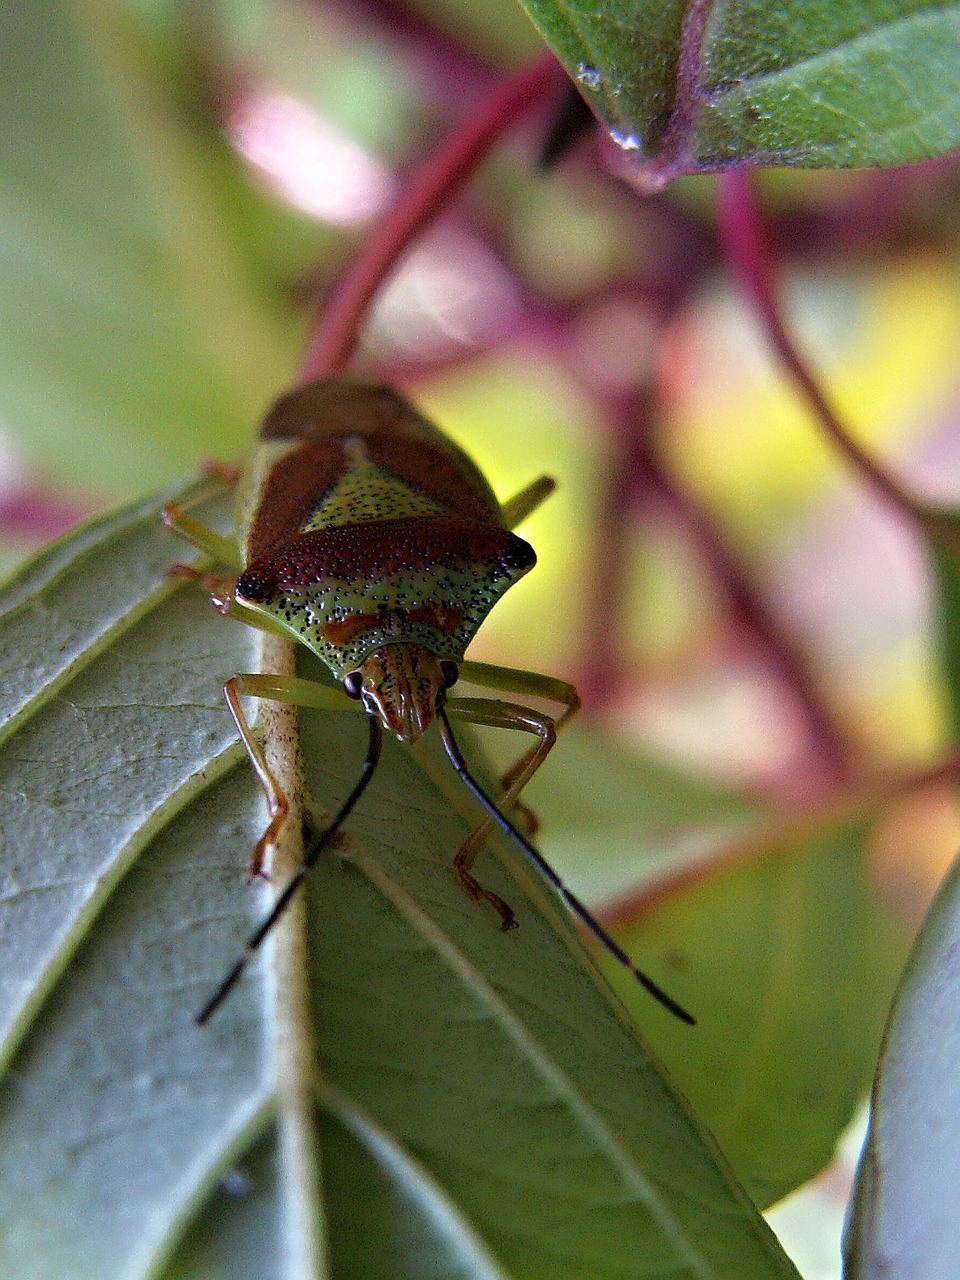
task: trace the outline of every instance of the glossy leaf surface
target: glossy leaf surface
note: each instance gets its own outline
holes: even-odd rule
[[[852,5],[843,0],[792,0],[777,4],[743,0],[712,4],[699,0],[615,0],[611,4],[559,3],[555,0],[521,0],[529,13],[625,154],[627,169],[654,187],[680,174],[745,164],[827,167],[896,165],[939,154],[960,144],[960,35],[956,4],[877,0]]]
[[[955,1275],[960,1267],[960,1226],[955,1209],[955,1191],[960,1173],[960,1096],[957,1071],[960,1010],[957,956],[960,952],[960,872],[956,865],[944,884],[917,939],[894,1002],[875,1081],[870,1128],[860,1163],[845,1245],[847,1275],[856,1280],[883,1275],[886,1280]]]

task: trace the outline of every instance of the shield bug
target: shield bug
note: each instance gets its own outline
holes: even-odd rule
[[[473,876],[474,863],[494,824],[502,828],[560,894],[579,920],[670,1011],[688,1023],[691,1016],[639,970],[506,815],[520,807],[519,795],[554,745],[557,731],[580,705],[574,687],[550,676],[468,661],[464,651],[498,598],[536,564],[533,548],[512,530],[554,490],[553,481],[541,476],[502,506],[473,460],[392,389],[343,378],[327,378],[301,387],[280,399],[264,419],[256,449],[237,490],[237,544],[209,529],[176,504],[164,509],[164,520],[181,537],[238,572],[222,578],[179,565],[171,571],[201,580],[221,613],[303,644],[326,664],[341,689],[296,677],[263,673],[234,675],[223,686],[227,703],[265,793],[271,817],[253,855],[251,871],[259,872],[286,819],[288,803],[243,712],[241,694],[321,709],[355,701],[368,716],[369,745],[358,782],[315,841],[246,948],[197,1017],[204,1023],[223,1000],[315,861],[355,806],[378,764],[383,729],[410,744],[437,725],[447,756],[487,815],[453,855],[453,869],[470,899],[491,905],[505,930],[517,923],[510,905]],[[494,800],[469,773],[452,730],[451,718],[530,733],[536,740],[507,773]],[[553,718],[511,698],[455,697],[449,691],[462,674],[475,686],[556,703],[561,712]]]

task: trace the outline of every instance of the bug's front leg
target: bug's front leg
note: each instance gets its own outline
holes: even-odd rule
[[[240,700],[240,693],[254,693],[249,684],[258,677],[238,674],[227,681],[222,690],[242,742],[265,795],[270,819],[254,849],[248,869],[249,878],[261,877],[268,853],[275,845],[289,811],[289,801],[270,769],[260,743],[247,719]]]
[[[265,795],[270,819],[253,852],[248,870],[250,878],[264,876],[264,867],[279,837],[290,808],[286,795],[270,769],[262,747],[247,718],[240,700],[241,695],[323,710],[340,709],[352,705],[342,692],[299,677],[259,674],[237,674],[224,684],[224,695],[242,742]]]

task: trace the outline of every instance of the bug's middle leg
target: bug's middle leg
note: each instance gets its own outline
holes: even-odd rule
[[[535,734],[538,740],[505,775],[504,786],[496,801],[497,808],[504,812],[517,807],[519,794],[543,762],[556,741],[557,725],[553,718],[522,705],[492,699],[459,698],[447,700],[446,709],[448,713],[469,722],[493,727],[508,728]],[[511,907],[498,895],[481,884],[472,874],[474,865],[493,827],[493,818],[487,817],[469,834],[454,855],[453,867],[464,890],[475,901],[486,901],[499,913],[502,929],[510,929],[517,924]]]
[[[518,694],[525,698],[536,698],[557,704],[560,708],[559,714],[549,717],[557,734],[580,708],[580,699],[575,687],[567,681],[538,672],[467,660],[461,664],[460,673],[464,680],[502,692]],[[522,819],[529,835],[534,835],[539,827],[538,819],[531,809],[516,797],[545,758],[546,752],[541,755],[539,746],[535,746],[520,757],[500,778],[500,797],[512,792],[514,796],[513,806],[516,816]],[[536,756],[531,772],[523,776]],[[513,784],[522,776],[518,787]],[[530,711],[524,702],[522,710]]]
[[[268,853],[274,848],[289,812],[289,802],[268,764],[261,744],[247,718],[240,700],[241,695],[323,710],[335,709],[342,710],[345,704],[352,705],[340,691],[300,677],[257,673],[235,675],[224,684],[224,695],[242,742],[265,795],[270,819],[255,847],[247,870],[250,877],[263,876]]]

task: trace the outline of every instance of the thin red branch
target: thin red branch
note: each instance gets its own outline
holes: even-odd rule
[[[723,592],[737,625],[759,645],[773,671],[794,696],[804,719],[810,739],[835,786],[850,782],[851,772],[848,744],[842,728],[823,699],[800,647],[771,612],[710,519],[691,497],[678,488],[661,464],[654,448],[647,446],[640,459],[644,481],[661,497],[686,529],[711,576]]]
[[[783,316],[774,278],[771,256],[766,242],[762,216],[755,197],[750,172],[741,168],[718,178],[720,231],[725,255],[751,303],[776,354],[810,406],[828,437],[861,477],[912,520],[925,524],[930,516],[929,510],[854,439],[791,338]]]
[[[364,319],[374,297],[408,245],[449,205],[492,147],[521,116],[543,102],[565,82],[565,74],[551,54],[545,54],[500,85],[478,111],[462,122],[431,154],[406,185],[399,198],[376,225],[324,305],[307,350],[300,377],[305,381],[342,372],[352,357]]]
[[[790,854],[802,840],[814,838],[818,832],[852,821],[916,792],[960,781],[960,749],[954,749],[942,758],[915,771],[872,782],[828,801],[825,805],[796,816],[777,820],[718,847],[714,854],[693,866],[687,865],[620,897],[595,913],[607,928],[614,929],[631,925],[662,903],[700,884],[708,877],[767,855],[779,848]]]

